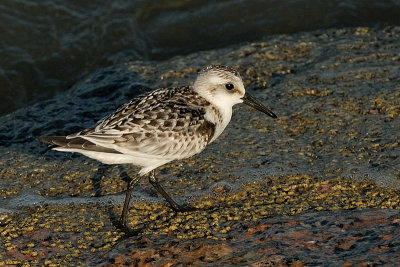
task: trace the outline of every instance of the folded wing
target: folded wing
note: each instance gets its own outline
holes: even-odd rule
[[[175,159],[184,158],[199,153],[212,139],[215,129],[215,125],[205,119],[206,109],[209,103],[187,87],[167,90],[163,89],[154,91],[150,94],[137,98],[126,104],[91,128],[66,137],[59,136],[47,137],[40,137],[40,141],[76,151],[78,149],[110,153],[120,153],[137,157],[143,156],[148,157]]]

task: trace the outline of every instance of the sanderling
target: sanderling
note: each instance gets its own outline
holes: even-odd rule
[[[160,185],[154,171],[158,167],[174,160],[188,158],[200,152],[221,134],[231,119],[233,104],[244,103],[274,118],[277,116],[268,108],[260,103],[246,92],[241,78],[238,72],[226,66],[210,66],[199,72],[198,76],[193,85],[173,88],[161,88],[133,99],[128,103],[122,106],[114,113],[100,121],[92,127],[74,134],[66,136],[40,136],[39,141],[52,145],[50,149],[67,152],[77,152],[106,164],[124,164],[129,163],[142,167],[137,175],[128,182],[123,209],[118,225],[125,231],[129,231],[127,224],[127,216],[131,195],[133,188],[142,176],[150,172],[149,181],[166,200],[175,211],[186,211],[185,207],[178,205]]]

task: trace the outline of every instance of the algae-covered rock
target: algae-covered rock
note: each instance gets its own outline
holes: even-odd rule
[[[343,264],[373,262],[379,255],[380,263],[389,263],[398,251],[389,225],[399,223],[399,158],[400,102],[400,27],[381,28],[346,28],[267,37],[262,41],[181,56],[160,62],[135,61],[100,70],[90,75],[59,96],[0,118],[0,207],[0,265],[51,264],[71,265],[90,264],[94,258],[99,265],[113,262],[117,265],[126,263],[185,264],[191,259],[198,264],[295,264],[319,264],[325,256],[340,257]],[[157,169],[165,189],[178,201],[197,208],[194,212],[174,213],[143,178],[133,193],[134,202],[130,208],[128,224],[140,233],[137,237],[128,238],[113,225],[120,213],[128,175],[133,176],[138,170],[132,166],[106,166],[80,155],[51,151],[41,153],[46,147],[35,140],[39,136],[72,133],[91,125],[136,95],[160,86],[174,86],[193,82],[198,70],[210,64],[231,65],[241,73],[247,89],[276,113],[280,118],[273,120],[242,105],[235,106],[232,121],[221,137],[200,154],[186,160],[173,162]],[[366,219],[351,219],[353,223],[333,224],[336,215],[345,218],[362,217],[365,209],[365,216],[379,216],[380,223],[360,223],[369,230],[348,232],[357,223]],[[355,249],[362,238],[376,243],[362,251]],[[335,245],[333,250],[320,252],[322,244]],[[291,222],[302,227],[289,234]],[[264,252],[271,257],[260,262],[259,258]],[[302,257],[310,251],[315,252],[312,257]],[[195,244],[192,252],[187,244]],[[256,252],[255,244],[262,244]]]

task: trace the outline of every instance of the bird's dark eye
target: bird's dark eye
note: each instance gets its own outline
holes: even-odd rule
[[[227,90],[231,90],[234,89],[234,85],[230,83],[226,84],[225,86]]]

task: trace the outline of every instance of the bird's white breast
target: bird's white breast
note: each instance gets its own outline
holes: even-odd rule
[[[212,106],[208,107],[205,115],[205,119],[215,124],[215,130],[214,135],[211,140],[210,142],[213,142],[224,130],[230,121],[231,120],[232,112],[232,108],[225,108],[225,109],[214,107],[216,106]]]

